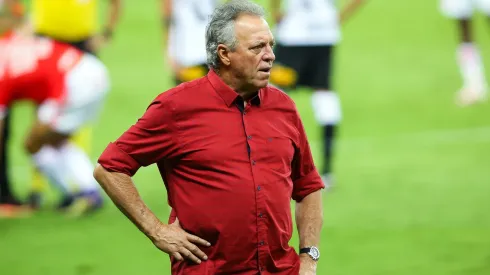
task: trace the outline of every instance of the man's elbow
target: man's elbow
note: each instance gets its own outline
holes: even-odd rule
[[[322,202],[323,197],[322,192],[323,189],[319,189],[314,191],[313,191],[307,195],[302,199],[302,201],[306,201],[310,203],[317,203],[321,204]]]
[[[308,211],[312,211],[320,215],[323,215],[323,198],[322,189],[319,189],[305,196],[302,200],[297,202],[297,207],[300,207],[307,210]]]
[[[106,173],[108,173],[108,172],[102,165],[98,164],[97,164],[94,170],[93,175],[93,176],[99,184],[102,184],[104,178]]]

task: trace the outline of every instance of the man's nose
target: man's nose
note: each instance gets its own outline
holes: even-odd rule
[[[273,49],[271,45],[268,45],[266,48],[266,52],[263,56],[264,61],[271,62],[273,62],[275,59],[275,55],[273,51]]]

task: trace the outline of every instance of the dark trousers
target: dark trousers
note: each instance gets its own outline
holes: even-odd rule
[[[8,144],[10,136],[10,129],[11,113],[12,112],[8,111],[7,115],[4,119],[4,124],[1,143],[0,168],[0,203],[4,203],[11,199],[12,195],[10,186],[10,182],[8,174]]]

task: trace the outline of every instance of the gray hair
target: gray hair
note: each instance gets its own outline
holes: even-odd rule
[[[218,44],[223,44],[229,47],[234,52],[238,42],[235,35],[234,24],[236,19],[242,14],[249,14],[261,17],[265,17],[265,13],[263,8],[257,4],[254,3],[247,0],[232,0],[215,9],[211,17],[211,19],[206,28],[206,35],[205,33],[206,42],[207,64],[209,68],[217,70],[220,65],[220,60],[217,51]]]

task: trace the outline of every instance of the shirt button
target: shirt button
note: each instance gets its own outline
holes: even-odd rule
[[[260,191],[261,189],[260,185],[259,187],[258,185],[257,190]]]
[[[263,271],[264,269],[264,267],[260,267],[260,271]]]
[[[263,217],[263,214],[261,213],[259,213],[258,217],[261,218]]]
[[[262,241],[258,244],[261,246],[265,245],[264,244],[264,241]]]
[[[256,161],[254,160],[252,160],[252,165],[255,165],[256,163]]]
[[[246,139],[251,140],[252,138],[252,136],[250,135],[246,137],[248,138]]]

